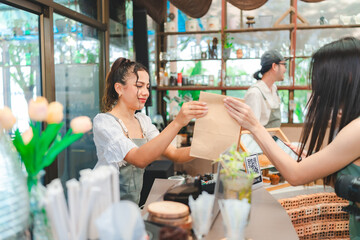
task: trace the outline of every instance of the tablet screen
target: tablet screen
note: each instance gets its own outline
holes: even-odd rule
[[[260,147],[254,139],[252,135],[250,134],[242,134],[241,137],[241,141],[244,146],[249,153],[252,154],[261,154],[263,153],[261,148]]]

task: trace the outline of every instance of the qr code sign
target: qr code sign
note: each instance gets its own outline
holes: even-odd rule
[[[256,154],[249,156],[245,158],[245,162],[246,172],[250,173],[252,172],[259,176],[254,179],[254,184],[261,182],[262,182],[262,175],[258,158],[257,154]]]

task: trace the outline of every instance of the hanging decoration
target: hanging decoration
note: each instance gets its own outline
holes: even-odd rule
[[[242,10],[252,10],[260,7],[265,4],[268,0],[227,0],[229,3],[238,8]]]
[[[304,2],[312,3],[324,1],[325,0],[301,0]]]
[[[228,2],[234,6],[242,10],[253,10],[258,8],[265,4],[268,0],[227,0],[227,2]],[[311,3],[325,1],[323,0],[303,0],[301,1]]]
[[[153,20],[159,24],[161,24],[165,21],[166,17],[166,13],[167,9],[166,4],[166,0],[134,0],[133,2],[136,7],[141,8],[145,8],[147,12],[147,13]]]
[[[211,5],[212,1],[213,0],[169,0],[172,4],[187,15],[191,17],[192,18],[199,18],[204,16],[208,11]]]

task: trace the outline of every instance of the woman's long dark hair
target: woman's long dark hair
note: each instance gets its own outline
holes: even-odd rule
[[[102,111],[105,112],[111,111],[111,110],[118,100],[119,98],[114,86],[116,82],[126,86],[126,78],[129,73],[134,73],[139,80],[138,71],[146,71],[149,75],[149,73],[146,67],[139,63],[131,61],[125,58],[118,58],[112,65],[110,72],[106,75],[106,83],[104,93],[102,100],[103,108],[102,106]]]
[[[352,37],[346,37],[328,44],[322,47],[313,55],[310,66],[309,79],[311,83],[312,92],[309,100],[307,104],[308,112],[305,121],[305,125],[301,135],[301,153],[303,152],[306,142],[310,140],[307,156],[320,150],[323,144],[329,121],[331,121],[328,144],[333,140],[334,135],[353,120],[360,117],[360,40]],[[337,173],[334,173],[324,179],[324,184],[328,185],[334,182]],[[342,111],[341,118],[336,120],[340,109]],[[338,156],[340,162],[342,156]]]

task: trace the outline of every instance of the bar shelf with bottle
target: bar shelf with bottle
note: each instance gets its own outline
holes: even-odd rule
[[[312,54],[320,47],[343,36],[357,35],[360,28],[360,14],[354,10],[353,3],[342,2],[344,9],[334,12],[324,11],[338,5],[338,0],[331,0],[312,3],[297,0],[293,1],[281,0],[274,2],[269,1],[259,8],[247,11],[238,9],[224,0],[214,0],[211,7],[218,5],[221,10],[221,25],[218,30],[210,31],[189,31],[183,32],[179,31],[165,32],[157,34],[162,46],[158,48],[160,52],[164,51],[171,55],[172,47],[176,46],[177,52],[176,57],[169,56],[166,60],[157,62],[166,71],[175,73],[182,72],[183,76],[190,75],[184,72],[189,65],[193,67],[200,62],[202,68],[210,68],[213,73],[203,72],[199,75],[214,76],[214,84],[210,84],[205,80],[203,85],[195,83],[191,85],[183,84],[179,86],[157,86],[158,94],[163,95],[172,90],[203,91],[209,90],[219,91],[223,94],[232,96],[243,97],[246,91],[255,81],[252,76],[254,72],[260,69],[260,57],[266,50],[277,49],[287,60],[287,70],[284,81],[276,83],[282,101],[282,115],[287,116],[282,122],[297,123],[302,123],[301,116],[296,116],[297,112],[303,112],[308,97],[311,91],[308,79],[309,68]],[[201,57],[201,52],[207,51],[208,41],[215,37],[218,39],[217,54],[217,61],[209,61],[208,57]],[[182,56],[180,52],[181,43],[187,40],[196,44],[188,51],[189,57]],[[297,14],[303,17],[306,21],[305,23],[296,18],[295,12],[287,12],[291,8],[296,9]],[[246,26],[245,22],[248,16],[253,16],[256,23]],[[230,55],[225,55],[230,41]],[[310,6],[316,11],[307,11]],[[213,66],[209,66],[211,62],[216,62]],[[165,109],[160,107],[160,114]],[[220,16],[219,10],[215,16]],[[280,19],[284,13],[284,19]]]

